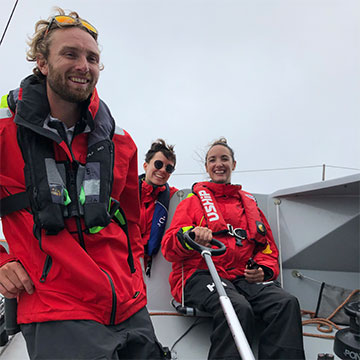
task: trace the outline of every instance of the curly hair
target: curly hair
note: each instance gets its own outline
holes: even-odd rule
[[[161,152],[167,159],[174,162],[174,166],[176,163],[176,156],[174,150],[174,145],[169,145],[162,139],[157,139],[156,141],[152,143],[150,148],[146,154],[145,157],[145,162],[149,164],[150,161],[154,156],[157,152]]]
[[[41,54],[46,60],[49,55],[49,50],[52,38],[52,34],[54,29],[64,28],[69,27],[77,27],[82,29],[86,31],[93,37],[97,44],[97,34],[93,33],[89,31],[82,25],[81,21],[84,20],[79,16],[77,12],[73,11],[68,14],[67,15],[77,20],[76,22],[72,23],[59,23],[53,20],[54,16],[61,15],[66,15],[65,11],[60,8],[53,8],[58,13],[53,16],[49,17],[48,20],[39,20],[35,25],[35,31],[33,36],[28,38],[30,39],[27,42],[29,49],[26,54],[26,59],[31,62],[36,62],[38,54]],[[33,73],[43,80],[44,76],[36,65],[33,70]],[[103,70],[103,65],[100,65],[100,70]],[[49,25],[52,26],[48,29]]]
[[[227,144],[227,139],[224,137],[222,137],[212,142],[209,147],[205,157],[205,164],[206,166],[209,150],[210,152],[210,149],[217,145],[220,145],[226,147],[230,152],[233,162],[235,162],[235,157],[233,149]]]

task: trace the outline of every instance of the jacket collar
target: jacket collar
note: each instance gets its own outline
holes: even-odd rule
[[[156,197],[157,197],[159,193],[165,191],[166,187],[166,185],[165,184],[160,186],[148,184],[145,180],[145,174],[141,174],[139,177],[139,179],[141,182],[141,197],[149,196]]]
[[[239,193],[242,188],[242,186],[241,185],[231,184],[220,184],[212,182],[200,182],[193,185],[193,189],[195,189],[197,185],[200,186],[204,186],[210,190],[214,195],[216,197],[223,196],[236,197],[240,197]]]
[[[36,132],[49,137],[58,142],[62,140],[55,134],[51,135],[51,131],[43,129],[43,126],[50,112],[50,108],[46,92],[46,81],[39,79],[36,75],[31,75],[22,80],[19,91],[13,91],[12,94],[14,102],[17,103],[16,114],[14,119],[15,123],[29,128]],[[99,107],[99,100],[96,89],[93,93],[87,100],[83,102],[83,120],[90,128],[92,131],[94,128],[94,119]]]

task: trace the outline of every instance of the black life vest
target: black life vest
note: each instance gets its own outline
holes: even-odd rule
[[[35,223],[38,227],[46,230],[50,234],[56,234],[64,228],[64,218],[75,216],[83,217],[87,228],[104,227],[110,223],[111,218],[109,205],[113,179],[114,153],[114,145],[112,141],[115,127],[115,123],[106,105],[100,99],[94,119],[89,109],[90,99],[84,103],[83,121],[92,128],[88,138],[88,147],[86,163],[82,164],[74,159],[70,146],[62,144],[65,140],[57,133],[43,127],[45,120],[49,116],[50,109],[47,101],[45,84],[39,81],[35,76],[31,75],[23,80],[21,87],[21,93],[18,99],[14,99],[16,104],[16,113],[14,121],[18,126],[18,141],[25,164],[24,172],[27,192]],[[61,162],[56,161],[53,146],[54,141],[61,145],[67,154],[68,160]]]

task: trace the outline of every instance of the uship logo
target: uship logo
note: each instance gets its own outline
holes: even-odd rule
[[[204,190],[200,190],[199,193],[200,199],[202,203],[207,214],[208,218],[210,222],[215,221],[219,219],[219,216],[213,202],[211,197],[209,193],[208,193]]]
[[[347,358],[348,360],[348,358],[356,360],[360,360],[360,353],[353,351],[348,350],[350,349],[345,349],[344,354],[345,358]]]
[[[165,223],[166,219],[165,215],[164,217],[163,215],[158,221],[157,226],[160,227]]]

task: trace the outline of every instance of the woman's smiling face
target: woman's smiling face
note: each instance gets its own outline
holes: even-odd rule
[[[231,172],[235,169],[236,165],[236,161],[233,160],[230,150],[226,146],[220,145],[215,145],[208,151],[206,161],[206,170],[209,175],[211,179],[214,183],[222,183],[226,184],[231,182]]]
[[[171,174],[166,171],[166,165],[170,165],[174,166],[174,162],[166,158],[164,154],[160,151],[156,152],[149,162],[145,162],[143,165],[145,172],[145,180],[148,184],[160,186],[165,184],[168,180]],[[156,160],[160,160],[164,164],[161,169],[157,169],[154,164]]]

